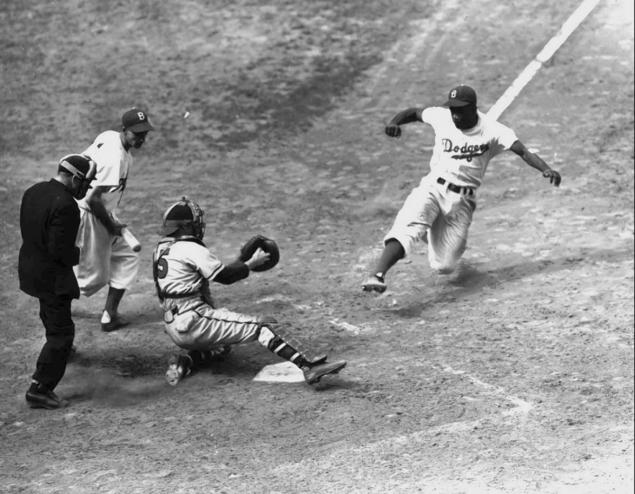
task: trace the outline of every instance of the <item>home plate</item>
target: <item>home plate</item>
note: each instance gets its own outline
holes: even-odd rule
[[[303,372],[296,366],[290,362],[281,362],[283,363],[274,364],[265,366],[253,379],[253,381],[275,383],[296,383],[305,381]]]

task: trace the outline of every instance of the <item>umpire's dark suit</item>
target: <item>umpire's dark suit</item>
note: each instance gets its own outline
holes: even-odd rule
[[[46,342],[40,353],[33,379],[52,391],[63,377],[74,337],[75,328],[71,316],[71,300],[79,297],[79,288],[72,268],[79,261],[79,250],[75,245],[80,219],[78,206],[70,190],[57,180],[51,179],[50,181],[39,183],[26,190],[22,200],[20,212],[20,224],[23,243],[20,249],[18,270],[21,290],[30,295],[38,298],[40,302],[40,317],[46,330]]]

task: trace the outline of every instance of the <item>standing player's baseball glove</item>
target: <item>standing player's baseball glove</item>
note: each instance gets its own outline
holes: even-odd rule
[[[259,234],[249,239],[241,248],[239,258],[240,261],[245,262],[251,258],[258,248],[269,254],[269,259],[263,264],[253,269],[255,271],[265,271],[274,267],[279,261],[279,249],[275,241]]]

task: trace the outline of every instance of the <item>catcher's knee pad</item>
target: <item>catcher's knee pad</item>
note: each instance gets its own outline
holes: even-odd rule
[[[271,350],[273,345],[276,338],[280,339],[268,326],[264,325],[260,327],[258,338],[259,343],[263,346]]]

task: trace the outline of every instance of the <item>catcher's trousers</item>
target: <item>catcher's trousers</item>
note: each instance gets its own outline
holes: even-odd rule
[[[184,349],[191,350],[208,351],[223,345],[227,345],[245,343],[257,340],[261,323],[258,317],[235,312],[224,308],[217,309],[200,301],[182,303],[174,312],[167,310],[164,317],[165,330],[175,344]]]
[[[71,315],[71,298],[50,295],[39,298],[40,306],[40,317],[45,328],[46,341],[37,359],[36,368],[32,378],[52,391],[63,377],[74,339],[75,328]]]

